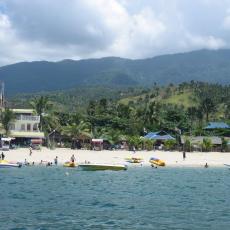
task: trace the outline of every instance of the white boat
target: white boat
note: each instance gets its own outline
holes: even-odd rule
[[[126,165],[114,164],[89,164],[91,163],[87,164],[88,163],[84,164],[79,164],[78,166],[84,170],[90,171],[103,170],[116,170],[114,171],[123,170],[127,170],[127,166]]]
[[[23,165],[21,163],[17,163],[9,162],[5,160],[0,160],[0,168],[8,168],[15,167],[19,168]]]
[[[230,168],[230,164],[223,164],[226,166]]]

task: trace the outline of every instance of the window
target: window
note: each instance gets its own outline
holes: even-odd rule
[[[25,131],[25,124],[21,124],[21,131]]]
[[[27,124],[27,131],[31,131],[31,124]]]
[[[33,131],[38,131],[38,124],[36,122],[33,126]]]
[[[9,126],[9,130],[15,130],[15,124],[10,124]]]

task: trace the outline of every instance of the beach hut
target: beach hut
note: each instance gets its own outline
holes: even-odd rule
[[[159,149],[163,149],[164,143],[166,141],[172,140],[175,141],[176,139],[166,132],[164,131],[158,131],[156,132],[150,132],[146,135],[143,137],[146,139],[155,140],[156,142],[154,146],[155,146],[155,148]]]
[[[181,142],[184,147],[186,140],[190,140],[189,141],[191,145],[191,151],[195,150],[198,151],[202,151],[202,147],[201,146],[203,142],[204,139],[209,139],[211,141],[212,145],[212,150],[219,151],[221,151],[222,139],[220,137],[216,136],[193,136],[185,137],[187,136],[182,136],[181,138]]]

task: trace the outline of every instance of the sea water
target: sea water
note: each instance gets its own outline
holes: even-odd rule
[[[230,229],[230,170],[226,168],[162,168],[154,169],[145,167],[131,168],[126,171],[82,171],[75,168],[51,167],[24,167],[20,169],[0,169],[0,229],[106,229],[197,229],[215,229],[219,230]]]

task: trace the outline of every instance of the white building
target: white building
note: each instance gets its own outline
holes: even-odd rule
[[[44,137],[44,133],[39,131],[40,116],[34,115],[34,110],[30,109],[13,109],[13,111],[15,114],[15,119],[10,125],[10,136],[15,138],[32,139],[43,139]]]

